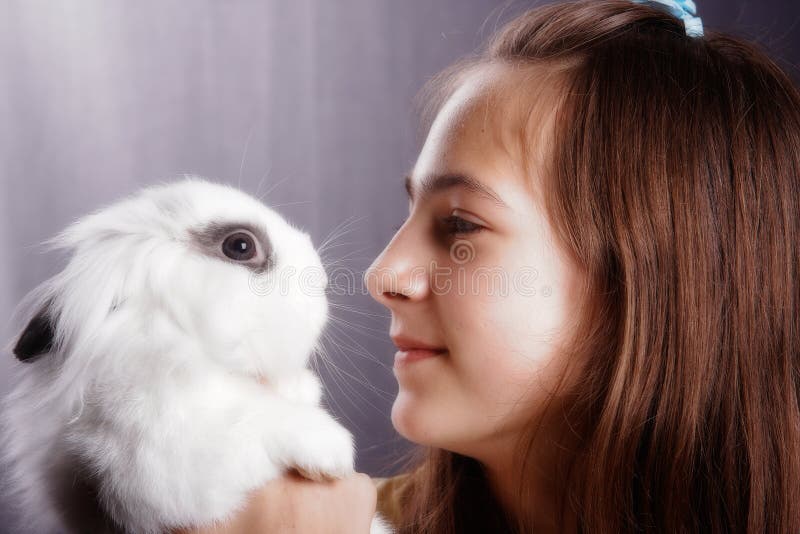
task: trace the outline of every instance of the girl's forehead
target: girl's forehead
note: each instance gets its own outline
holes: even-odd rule
[[[559,85],[551,69],[542,64],[516,65],[498,63],[481,65],[471,68],[439,110],[415,166],[415,175],[455,172],[471,172],[488,176],[504,176],[513,175],[530,187],[537,181],[535,175],[550,147],[554,113],[558,103]]]

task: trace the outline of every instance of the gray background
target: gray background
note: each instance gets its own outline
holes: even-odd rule
[[[408,208],[401,179],[413,163],[420,142],[410,101],[426,79],[459,57],[474,50],[497,26],[533,3],[480,0],[374,0],[216,1],[2,0],[0,8],[0,345],[12,340],[20,325],[10,319],[13,308],[25,293],[64,265],[61,257],[41,253],[36,245],[81,215],[148,184],[189,172],[240,185],[244,190],[259,195],[312,234],[318,244],[340,224],[349,225],[328,259],[361,274],[402,221]],[[394,433],[388,415],[396,387],[391,371],[393,348],[388,338],[389,314],[364,294],[334,300],[347,308],[335,307],[329,353],[338,370],[323,371],[331,410],[357,435],[359,469],[373,474],[391,474],[407,444]],[[731,31],[761,41],[796,79],[800,61],[800,4],[795,0],[699,0],[699,13],[707,27]],[[10,387],[12,355],[0,353],[0,396]],[[0,531],[11,513],[0,501]]]

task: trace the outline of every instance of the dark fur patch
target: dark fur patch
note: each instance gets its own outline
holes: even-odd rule
[[[53,347],[53,342],[55,334],[50,315],[49,306],[45,306],[31,319],[19,338],[13,350],[14,353],[19,360],[25,362],[31,362],[38,356],[45,354],[51,351]]]

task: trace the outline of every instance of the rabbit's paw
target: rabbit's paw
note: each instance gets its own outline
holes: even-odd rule
[[[291,457],[290,465],[306,478],[317,481],[342,478],[354,472],[354,461],[353,440],[351,434],[327,414],[317,419],[290,452]]]

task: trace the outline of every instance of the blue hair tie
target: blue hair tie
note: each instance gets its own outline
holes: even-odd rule
[[[632,0],[636,3],[643,4],[649,4],[654,3],[665,7],[670,14],[683,21],[687,35],[691,37],[699,37],[703,36],[703,27],[701,18],[696,16],[696,8],[695,3],[691,0]]]

